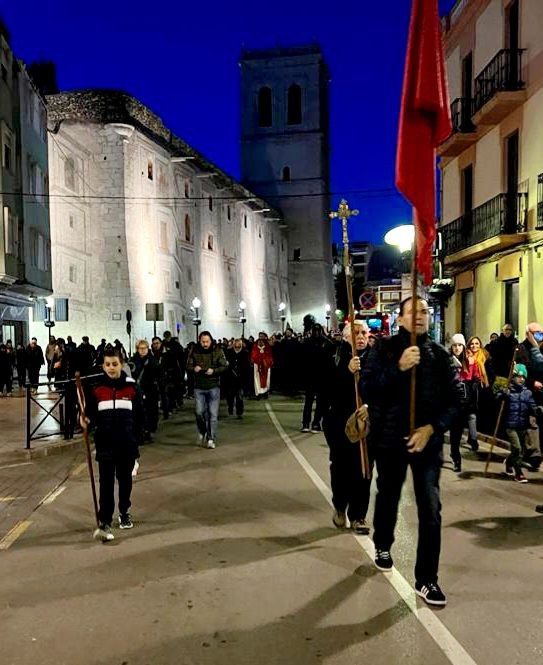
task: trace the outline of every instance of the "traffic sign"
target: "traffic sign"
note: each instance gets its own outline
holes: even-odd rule
[[[359,300],[360,307],[364,310],[370,310],[375,309],[377,302],[376,294],[372,291],[366,291],[361,294]]]
[[[55,322],[53,321],[45,321],[44,323],[45,327],[50,328],[55,326]]]

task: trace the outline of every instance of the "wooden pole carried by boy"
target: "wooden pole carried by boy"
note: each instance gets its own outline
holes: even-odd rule
[[[82,428],[85,446],[87,463],[91,486],[93,501],[96,524],[97,527],[93,533],[93,538],[101,540],[107,540],[106,535],[101,533],[99,516],[98,503],[96,491],[93,464],[88,429],[88,420],[85,409],[86,403],[80,372],[76,372],[75,375],[76,390],[80,414],[80,424]]]

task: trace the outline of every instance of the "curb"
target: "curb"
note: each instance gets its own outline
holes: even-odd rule
[[[0,452],[0,464],[23,462],[47,457],[51,455],[61,454],[66,451],[72,450],[79,446],[83,440],[81,436],[77,436],[70,440],[54,441],[35,448],[27,449],[12,450]]]

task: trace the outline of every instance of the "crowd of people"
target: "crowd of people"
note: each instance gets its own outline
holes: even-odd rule
[[[525,468],[538,473],[541,462],[541,434],[543,427],[543,327],[537,322],[527,324],[523,341],[516,339],[512,325],[507,324],[484,345],[480,337],[455,333],[446,348],[429,339],[429,305],[422,299],[401,302],[397,335],[376,340],[362,319],[346,324],[342,331],[328,333],[313,319],[300,335],[288,329],[282,334],[215,340],[207,330],[185,348],[170,334],[137,341],[134,354],[128,354],[119,340],[94,347],[86,336],[77,346],[70,337],[51,339],[44,352],[33,338],[27,347],[0,344],[0,376],[7,396],[12,394],[12,376],[16,369],[20,388],[28,381],[34,393],[38,390],[40,369],[45,366],[48,386],[67,391],[76,372],[87,378],[88,407],[85,425],[94,428],[97,461],[100,468],[100,525],[96,537],[111,541],[115,477],[119,484],[119,527],[133,527],[129,511],[133,469],[137,463],[139,445],[152,442],[161,414],[165,420],[188,399],[194,402],[198,444],[212,451],[217,446],[219,405],[224,397],[229,415],[244,418],[244,399],[266,399],[272,390],[292,397],[302,391],[301,432],[323,432],[329,447],[334,526],[341,529],[348,526],[357,534],[369,534],[368,512],[371,478],[363,471],[362,450],[367,445],[370,467],[377,466],[377,493],[374,517],[375,566],[389,572],[393,566],[391,551],[402,485],[411,466],[419,519],[419,536],[415,570],[415,591],[431,605],[445,605],[446,599],[437,581],[441,538],[441,509],[439,479],[443,461],[443,443],[448,432],[453,471],[462,472],[461,440],[466,430],[468,448],[477,453],[481,432],[498,434],[509,442],[510,451],[504,462],[504,475],[526,484]],[[349,431],[353,417],[370,419],[369,435],[356,446]],[[410,416],[411,373],[415,367],[417,385],[414,416]],[[353,376],[365,407],[356,402]]]

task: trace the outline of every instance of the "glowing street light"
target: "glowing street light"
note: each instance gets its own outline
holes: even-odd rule
[[[192,307],[194,311],[194,316],[192,322],[195,327],[196,333],[196,341],[198,341],[199,327],[201,323],[201,320],[199,316],[199,309],[201,305],[201,300],[196,296],[192,301]]]
[[[244,338],[246,318],[245,313],[247,305],[246,305],[245,301],[241,300],[239,304],[239,308],[240,316],[239,321],[242,325],[242,330],[241,337]]]
[[[282,334],[284,334],[284,326],[286,317],[285,313],[286,305],[284,302],[281,302],[278,307],[278,308],[280,315],[281,322],[282,328]]]
[[[401,225],[392,229],[385,234],[384,239],[385,243],[391,245],[398,247],[399,251],[402,253],[409,251],[413,245],[415,233],[415,229],[414,225]]]

